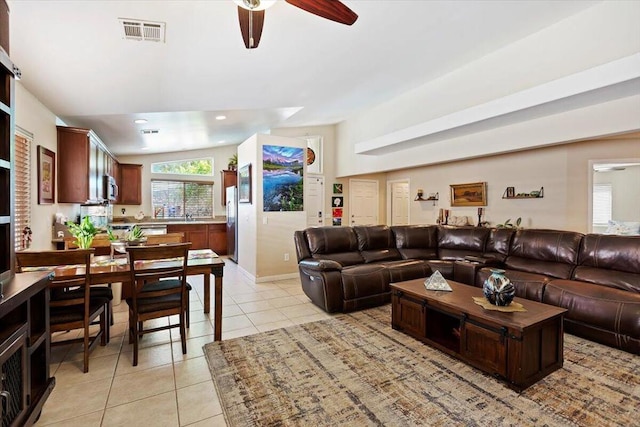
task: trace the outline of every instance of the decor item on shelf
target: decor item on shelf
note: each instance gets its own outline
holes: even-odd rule
[[[424,197],[424,193],[422,189],[419,189],[415,198],[414,201],[434,201],[433,205],[435,206],[435,202],[439,200],[439,193],[431,193],[426,197]]]
[[[237,167],[238,162],[238,158],[237,154],[234,154],[229,158],[228,163],[228,170],[235,171]]]
[[[136,224],[131,227],[125,236],[125,240],[128,246],[136,246],[147,241],[144,233],[140,227]]]
[[[495,226],[498,228],[513,228],[518,229],[523,228],[520,225],[522,221],[522,217],[518,217],[516,220],[515,224],[511,223],[511,218],[507,219],[504,223],[498,224]]]
[[[417,192],[416,200],[419,200],[423,198],[423,194],[424,194],[422,189],[418,189]]]
[[[502,198],[505,199],[513,199],[536,198],[544,198],[544,187],[541,187],[540,190],[536,190],[526,193],[527,192],[515,193],[514,187],[507,187],[504,192]]]
[[[451,207],[464,206],[487,206],[487,187],[486,182],[478,182],[476,183],[450,185],[451,197]]]
[[[446,225],[448,224],[449,215],[450,211],[448,210],[444,210],[444,220],[443,224]]]
[[[87,249],[91,248],[91,245],[95,236],[99,231],[94,225],[91,221],[89,216],[85,216],[79,224],[69,221],[66,224],[70,233],[76,239],[75,244],[81,249]]]
[[[485,281],[483,285],[483,294],[490,303],[499,306],[507,306],[512,302],[515,295],[515,287],[505,275],[505,270],[497,269],[491,269],[491,274]]]
[[[478,207],[478,222],[477,226],[480,227],[482,223],[482,220],[481,220],[483,213],[483,209],[482,207]]]
[[[246,49],[253,49],[257,48],[260,41],[265,17],[265,10],[274,4],[276,0],[233,0],[238,6],[238,17],[242,36]],[[332,21],[350,26],[357,20],[358,15],[338,0],[286,0],[286,2],[305,11],[315,15]]]

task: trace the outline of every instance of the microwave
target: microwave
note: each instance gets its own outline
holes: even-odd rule
[[[115,178],[109,175],[104,175],[103,180],[103,199],[110,201],[116,201],[118,194],[118,187],[116,183]]]

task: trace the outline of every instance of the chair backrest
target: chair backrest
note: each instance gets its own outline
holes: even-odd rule
[[[184,232],[174,232],[176,233],[156,234],[151,234],[146,236],[147,240],[146,244],[150,245],[169,244],[184,243]]]
[[[127,247],[132,287],[132,295],[135,299],[140,292],[143,285],[147,282],[156,281],[166,278],[178,278],[182,283],[183,293],[186,286],[186,273],[188,258],[188,253],[191,243],[180,243],[178,244],[173,244],[150,246],[139,246]],[[161,291],[161,292],[152,293],[146,292],[144,297],[152,297],[165,295],[172,292]]]
[[[56,274],[51,279],[49,286],[52,290],[51,301],[50,306],[62,306],[79,305],[84,304],[88,310],[90,280],[89,280],[91,256],[94,252],[94,249],[76,249],[74,250],[38,251],[26,251],[16,252],[16,258],[19,272],[29,267],[50,267]],[[61,293],[65,289],[81,287],[85,289],[84,293],[75,294],[76,298],[58,298],[58,289]],[[67,268],[70,266],[75,266],[78,268]]]

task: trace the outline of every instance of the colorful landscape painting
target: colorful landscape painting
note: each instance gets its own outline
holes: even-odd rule
[[[303,211],[303,185],[304,149],[297,147],[275,146],[265,145],[263,148],[263,197],[264,211]]]

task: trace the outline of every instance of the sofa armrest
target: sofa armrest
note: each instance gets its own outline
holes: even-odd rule
[[[342,265],[337,262],[332,260],[312,259],[306,259],[299,262],[299,267],[304,270],[319,272],[328,271],[342,271]]]

